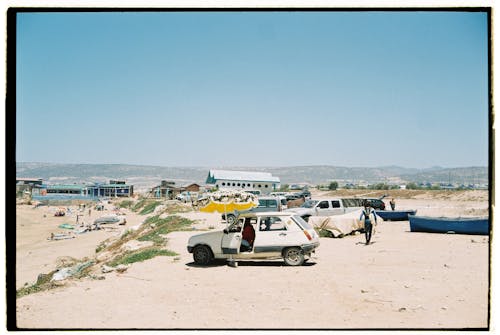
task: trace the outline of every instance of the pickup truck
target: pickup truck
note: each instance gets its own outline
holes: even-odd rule
[[[354,203],[355,206],[350,206],[353,202],[345,201],[348,199],[333,198],[328,199],[322,199],[318,200],[314,199],[306,200],[300,207],[292,208],[285,210],[288,212],[292,212],[298,215],[307,221],[310,216],[327,216],[338,215],[359,210],[361,209],[361,205],[357,206],[359,204]]]

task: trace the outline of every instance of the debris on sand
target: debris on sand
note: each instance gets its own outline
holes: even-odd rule
[[[86,261],[88,262],[79,263],[71,267],[67,267],[59,269],[58,271],[54,273],[51,280],[54,281],[58,281],[63,280],[70,277],[74,277],[74,276],[79,274],[85,269],[89,267],[95,263],[92,261]]]
[[[70,233],[66,234],[67,233],[56,233],[58,234],[51,233],[51,236],[48,238],[46,239],[51,240],[55,240],[72,239],[76,237]]]

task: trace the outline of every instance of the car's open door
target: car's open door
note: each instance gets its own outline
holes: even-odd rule
[[[222,254],[238,254],[241,243],[242,235],[242,220],[237,220],[234,224],[230,225],[225,229],[224,228],[224,233],[222,239],[221,244]]]

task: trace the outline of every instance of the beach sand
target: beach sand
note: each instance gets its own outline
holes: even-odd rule
[[[300,267],[288,267],[281,261],[240,261],[235,269],[222,261],[206,267],[195,266],[186,248],[188,238],[204,229],[221,229],[225,227],[218,214],[194,212],[179,214],[197,221],[196,230],[169,233],[167,247],[179,255],[171,257],[162,256],[140,263],[134,263],[123,273],[112,272],[103,274],[104,280],[85,278],[65,281],[64,286],[18,298],[16,305],[17,327],[24,328],[142,329],[146,328],[223,329],[269,328],[334,329],[386,328],[391,329],[447,329],[488,327],[489,287],[489,236],[416,233],[410,232],[408,221],[396,222],[379,222],[371,245],[364,245],[364,235],[352,235],[341,238],[321,238],[321,244],[312,260]],[[126,210],[127,224],[114,229],[89,232],[68,240],[48,241],[50,233],[60,232],[60,223],[75,223],[75,217],[53,217],[54,208],[19,205],[17,209],[16,287],[34,283],[40,273],[50,273],[67,256],[79,259],[94,257],[97,244],[123,229],[140,224],[146,217]],[[428,194],[397,199],[397,209],[417,209],[419,215],[471,216],[488,214],[488,191],[470,191],[437,198]],[[83,217],[88,223],[104,213],[94,212]],[[312,196],[326,196],[324,192]]]

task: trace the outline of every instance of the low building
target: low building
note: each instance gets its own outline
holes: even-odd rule
[[[55,185],[46,185],[45,190],[47,195],[48,194],[68,194],[83,195],[87,195],[87,189],[86,185],[76,184],[57,184]]]
[[[39,178],[16,178],[16,185],[42,185],[43,183],[43,179]]]
[[[192,183],[182,187],[184,191],[195,192],[200,192],[201,187],[200,185],[196,183]]]
[[[120,183],[116,184],[111,182],[108,184],[96,184],[85,187],[87,188],[87,194],[92,197],[128,197],[133,196],[133,185],[129,185],[125,183]]]
[[[267,194],[280,188],[280,181],[279,177],[274,177],[271,173],[261,172],[238,171],[226,170],[210,170],[206,180],[206,184],[213,185],[219,189],[257,190],[260,190],[262,194]]]
[[[16,178],[16,196],[19,197],[26,195],[30,195],[33,194],[34,190],[36,190],[42,186],[43,182],[44,181],[40,178]]]
[[[178,193],[182,192],[181,188],[175,186],[175,182],[172,181],[162,180],[160,184],[152,188],[152,189],[149,196],[156,198],[162,198],[173,199]]]

